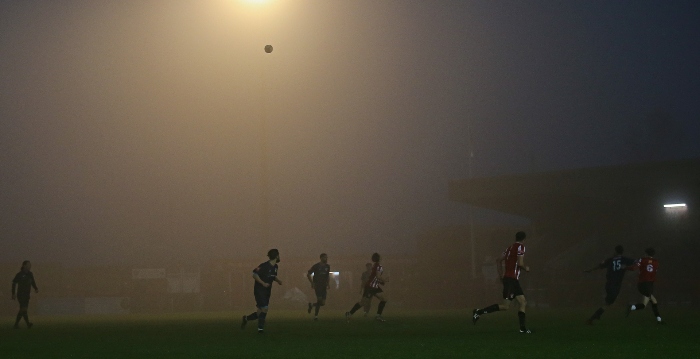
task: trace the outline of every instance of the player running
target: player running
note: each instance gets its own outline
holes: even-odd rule
[[[328,258],[327,254],[323,253],[320,256],[320,261],[312,266],[307,273],[307,278],[315,292],[317,299],[316,303],[308,303],[308,313],[311,313],[312,308],[315,308],[315,312],[314,321],[317,321],[320,307],[325,305],[327,294],[327,289],[330,289],[330,284],[329,280],[330,274],[330,266],[327,262]]]
[[[30,298],[31,288],[34,288],[35,292],[38,293],[38,289],[32,272],[31,271],[31,261],[25,260],[22,264],[20,272],[17,273],[12,282],[12,298],[13,300],[17,299],[19,303],[20,308],[17,314],[14,329],[19,329],[19,321],[23,318],[29,330],[34,325],[29,320],[27,312]]]
[[[264,262],[254,269],[252,276],[255,280],[254,289],[254,293],[257,311],[247,316],[242,317],[241,329],[244,329],[248,321],[258,319],[258,333],[264,333],[264,327],[270,299],[273,280],[282,286],[282,282],[277,277],[278,267],[277,263],[281,262],[278,249],[270,249],[267,254],[269,261]]]
[[[504,300],[502,304],[494,304],[483,309],[473,309],[473,322],[475,325],[481,315],[498,311],[509,309],[512,300],[515,298],[519,305],[519,309],[518,313],[520,328],[520,333],[531,334],[530,330],[525,327],[525,318],[526,300],[522,289],[518,280],[522,269],[529,273],[529,267],[524,264],[525,247],[523,243],[526,236],[525,232],[520,231],[515,234],[516,241],[504,251],[501,258],[497,260],[497,268],[503,284],[503,296]]]
[[[629,270],[639,270],[639,274],[638,291],[643,295],[642,303],[639,303],[628,306],[627,317],[631,311],[641,310],[645,308],[647,304],[651,301],[653,314],[655,315],[656,319],[659,324],[664,324],[658,310],[657,301],[653,294],[653,289],[657,271],[658,271],[659,263],[657,259],[653,258],[655,251],[653,248],[647,248],[645,252],[647,256],[636,261],[633,266],[630,267]]]
[[[615,301],[620,291],[623,279],[628,267],[634,264],[634,260],[623,256],[623,248],[621,245],[617,245],[613,256],[606,259],[597,266],[584,271],[587,273],[600,269],[606,269],[606,281],[605,288],[606,294],[604,306],[600,307],[585,323],[592,326],[594,320],[599,320],[601,316]]]
[[[386,282],[383,278],[383,268],[380,263],[381,257],[377,252],[372,255],[372,260],[373,264],[371,273],[364,288],[364,292],[361,301],[356,303],[350,311],[345,313],[347,322],[354,313],[365,305],[367,301],[370,301],[373,296],[378,298],[380,301],[375,319],[376,320],[381,322],[385,321],[382,316],[383,310],[387,301],[382,289],[379,287]]]

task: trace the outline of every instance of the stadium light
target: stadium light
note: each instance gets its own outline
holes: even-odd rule
[[[688,210],[687,204],[683,203],[666,203],[668,204],[664,204],[664,211],[666,215],[675,218],[679,216],[683,216],[687,214]]]
[[[684,208],[688,206],[684,203],[674,203],[672,204],[664,204],[664,208]]]
[[[268,3],[272,1],[270,0],[241,0],[243,3],[253,5],[263,5]]]

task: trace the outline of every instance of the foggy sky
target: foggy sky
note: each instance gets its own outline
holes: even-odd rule
[[[698,101],[700,93],[700,6],[694,1],[577,2],[527,1],[276,1],[258,8],[231,1],[0,1],[0,222],[1,260],[80,262],[140,262],[160,258],[219,258],[264,254],[265,245],[259,242],[261,120],[267,123],[272,245],[291,255],[382,251],[411,252],[418,233],[437,226],[466,224],[465,206],[447,201],[447,180],[469,177],[470,136],[475,177],[700,156]],[[266,43],[275,46],[272,55],[262,52]]]

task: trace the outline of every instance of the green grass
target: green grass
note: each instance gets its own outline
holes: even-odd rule
[[[241,313],[205,313],[162,315],[140,315],[101,317],[32,317],[35,327],[30,330],[12,330],[10,317],[0,332],[0,358],[313,358],[435,358],[594,358],[678,358],[697,355],[698,322],[700,311],[668,310],[665,315],[668,325],[657,325],[650,311],[637,312],[626,318],[620,308],[604,313],[603,320],[590,327],[583,324],[595,308],[586,311],[532,310],[528,312],[528,325],[535,333],[531,335],[519,335],[516,310],[485,315],[476,326],[472,325],[469,311],[437,312],[397,312],[388,307],[385,314],[387,322],[381,323],[356,315],[350,323],[346,323],[340,311],[321,311],[321,321],[313,322],[306,312],[270,311],[264,336],[256,334],[256,323],[250,322],[245,332],[239,329]]]

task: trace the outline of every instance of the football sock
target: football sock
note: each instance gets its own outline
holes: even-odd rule
[[[261,312],[258,317],[258,329],[264,329],[265,321],[267,313],[265,312]]]
[[[258,314],[259,313],[255,312],[251,314],[246,317],[246,319],[250,321],[250,320],[254,320],[258,319]]]
[[[639,304],[632,305],[630,309],[633,311],[636,310],[643,310],[645,307],[645,305],[641,303],[637,303]]]
[[[600,319],[600,318],[604,312],[604,309],[601,307],[595,312],[591,318],[591,320]]]
[[[378,308],[377,315],[381,315],[383,311],[386,304],[386,301],[380,301]]]
[[[19,311],[16,317],[15,326],[19,325],[19,323],[23,316],[23,313],[20,311]]]
[[[315,305],[315,316],[318,316],[320,308],[320,304],[318,303],[313,304]]]
[[[481,315],[493,312],[499,311],[500,309],[498,304],[493,304],[483,309],[477,310],[477,314],[480,315]]]
[[[351,314],[353,314],[359,309],[363,306],[359,304],[361,303],[356,303],[350,311]]]
[[[26,323],[29,324],[29,320],[28,316],[27,311],[24,311],[23,313],[23,317]]]
[[[658,318],[660,318],[660,314],[659,313],[657,304],[652,303],[652,308],[654,315]]]
[[[518,312],[518,316],[521,330],[525,330],[525,319],[526,315],[525,312],[519,311]]]

